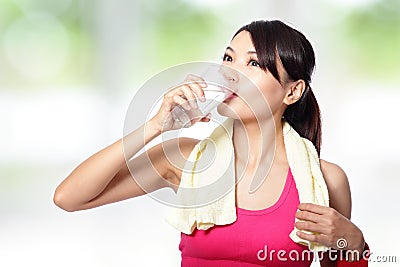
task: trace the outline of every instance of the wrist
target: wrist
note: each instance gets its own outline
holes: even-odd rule
[[[364,238],[362,238],[362,240],[360,244],[356,247],[353,249],[359,253],[360,256],[364,251],[365,249],[365,244],[366,244],[364,240]]]
[[[145,123],[145,129],[147,132],[148,130],[151,136],[156,135],[156,136],[162,133],[162,126],[161,126],[155,121],[154,116],[153,118],[146,122]]]
[[[357,262],[362,261],[368,259],[369,255],[369,248],[367,244],[364,240],[357,246],[351,249],[341,251],[341,261],[352,263],[350,262]]]
[[[354,253],[350,253],[350,255],[347,260],[352,261],[358,261],[361,257],[362,259],[362,253],[364,252],[365,246],[365,240],[362,232],[360,231],[362,230],[357,229],[359,233],[358,242],[354,242],[353,246],[346,248]]]

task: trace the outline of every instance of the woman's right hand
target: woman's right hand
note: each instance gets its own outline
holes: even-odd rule
[[[203,88],[207,87],[207,85],[203,78],[195,75],[189,74],[186,78],[183,83],[169,90],[164,94],[164,98],[160,108],[156,115],[150,120],[163,132],[178,129],[183,127],[179,121],[175,121],[172,115],[172,111],[174,107],[179,105],[187,112],[195,112],[198,108],[197,104],[196,97],[202,102],[206,101],[204,94]],[[205,122],[210,121],[210,114],[207,114],[207,116],[190,121],[192,125],[196,122],[200,121]]]

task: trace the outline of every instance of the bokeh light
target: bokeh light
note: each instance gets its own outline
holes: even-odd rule
[[[377,0],[243,1],[200,1],[178,0],[165,1],[95,0],[1,0],[0,5],[0,184],[0,266],[131,266],[180,266],[179,234],[165,222],[166,207],[146,196],[92,210],[68,214],[55,207],[52,198],[56,186],[84,159],[122,137],[125,114],[130,102],[138,88],[154,75],[174,65],[196,61],[219,61],[234,32],[243,25],[258,19],[280,19],[303,32],[313,44],[316,53],[317,65],[312,85],[322,111],[323,133],[321,157],[342,167],[348,176],[352,191],[353,203],[352,219],[363,231],[366,238],[376,255],[396,255],[400,262],[397,226],[396,222],[400,219],[400,209],[394,204],[399,202],[397,171],[400,161],[398,154],[400,143],[396,134],[400,129],[397,117],[400,98],[400,2],[396,0]],[[372,262],[369,266],[382,266]],[[384,266],[397,266],[386,262]]]

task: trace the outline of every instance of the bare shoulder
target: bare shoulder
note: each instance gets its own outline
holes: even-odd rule
[[[342,168],[338,165],[334,163],[321,159],[320,158],[320,162],[321,170],[324,176],[326,183],[328,183],[332,186],[336,188],[337,187],[342,187],[347,184],[348,184],[348,179],[346,174]]]
[[[338,211],[343,215],[348,218],[350,218],[351,212],[351,194],[349,185],[348,178],[344,170],[338,165],[334,163],[321,159],[320,160],[320,165],[322,173],[326,182],[329,194],[330,200],[330,206]]]

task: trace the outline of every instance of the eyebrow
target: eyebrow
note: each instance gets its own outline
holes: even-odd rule
[[[229,50],[235,53],[234,49],[231,47],[229,46],[225,49],[228,50]],[[247,54],[257,54],[256,51],[248,51]]]

